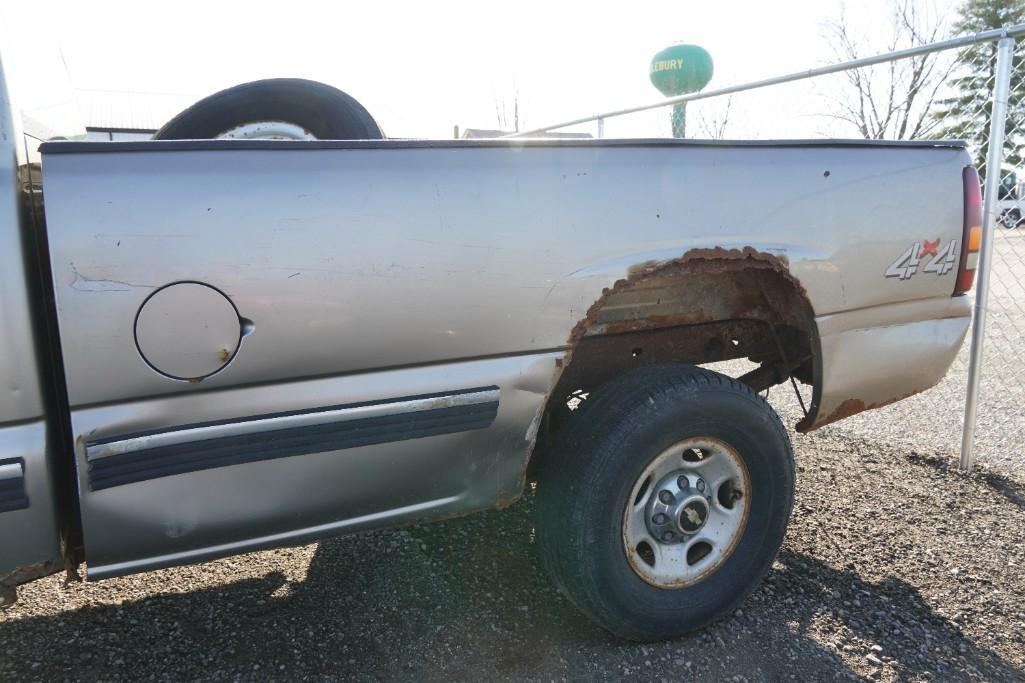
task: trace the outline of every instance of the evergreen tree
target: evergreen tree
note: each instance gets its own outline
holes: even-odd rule
[[[952,96],[940,102],[934,115],[941,121],[940,137],[964,139],[968,142],[980,175],[986,174],[985,163],[988,152],[988,139],[992,109],[992,92],[995,79],[997,42],[988,42],[972,46],[961,51],[958,57],[959,65],[950,83],[954,92]],[[1012,67],[1004,149],[1004,169],[1019,168],[1025,153],[1025,55],[1025,41],[1018,40],[1015,45]],[[1025,0],[965,0],[960,9],[960,19],[953,25],[954,35],[965,35],[1025,22]],[[1009,179],[1012,187],[1014,183],[1013,174]]]

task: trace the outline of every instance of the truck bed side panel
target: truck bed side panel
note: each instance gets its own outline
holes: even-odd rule
[[[947,146],[720,146],[640,144],[555,146],[518,144],[428,146],[396,142],[374,145],[146,145],[44,149],[44,175],[53,272],[74,434],[90,575],[105,576],[381,523],[458,513],[505,501],[516,493],[544,403],[566,360],[572,329],[606,290],[640,264],[672,261],[694,249],[754,249],[784,263],[803,288],[819,321],[860,310],[849,329],[883,325],[889,305],[950,300],[955,273],[928,272],[908,278],[886,277],[887,269],[916,242],[960,240],[963,149]],[[350,443],[310,453],[299,437],[294,456],[261,460],[268,447],[252,436],[272,419],[348,419],[367,404],[390,420],[424,397],[451,402],[483,388],[497,392],[494,420],[471,430],[419,434],[415,439]],[[883,365],[865,368],[862,377],[835,371],[849,347],[823,344],[824,386],[818,387],[836,408],[847,398],[877,400],[902,386]],[[179,289],[231,302],[244,333],[235,341],[198,346],[208,308],[181,297],[152,315],[140,313],[157,294],[190,282],[215,290]],[[957,310],[928,353],[945,364],[968,320]],[[219,371],[184,382],[154,357],[172,368],[224,364]],[[325,422],[316,428],[340,440],[349,427]],[[139,319],[149,326],[140,341]]]

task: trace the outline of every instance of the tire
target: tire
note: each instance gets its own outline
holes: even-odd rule
[[[537,501],[539,548],[542,560],[560,590],[589,618],[617,636],[638,641],[665,639],[699,629],[734,610],[767,574],[781,545],[792,508],[795,478],[792,449],[785,429],[772,408],[746,385],[720,374],[684,365],[654,365],[625,373],[598,388],[556,438],[539,469]],[[696,443],[703,439],[730,447],[728,462],[741,460],[750,490],[736,494],[745,511],[731,541],[718,548],[714,567],[677,587],[656,586],[634,569],[640,554],[635,548],[628,560],[626,521],[637,507],[626,508],[632,496],[641,494],[639,477],[646,472],[680,444]],[[702,534],[710,527],[715,503],[722,503],[721,492],[712,492]],[[678,546],[666,547],[666,557],[677,557],[687,545],[682,540]],[[682,466],[706,467],[711,458]],[[655,483],[645,499],[655,505]],[[685,555],[688,572],[691,550]]]
[[[241,125],[265,121],[282,121],[299,126],[315,139],[355,140],[383,138],[383,133],[369,112],[352,97],[333,87],[313,81],[287,78],[262,80],[235,86],[206,97],[177,115],[160,129],[153,137],[158,140],[213,139]]]
[[[999,218],[1000,221],[1003,226],[1008,229],[1015,229],[1021,224],[1022,218],[1021,212],[1017,209],[1007,209],[1002,212]]]

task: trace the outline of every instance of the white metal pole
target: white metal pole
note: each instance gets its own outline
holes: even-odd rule
[[[961,471],[966,473],[970,471],[973,463],[973,447],[981,374],[994,233],[1000,178],[1014,41],[1012,37],[1004,37],[997,43],[997,59],[984,185],[982,239],[981,251],[977,271],[976,295],[974,313],[974,324],[971,343],[960,467]]]
[[[1025,24],[1010,26],[887,53],[853,60],[771,78],[664,99],[659,101],[552,124],[544,127],[506,134],[501,138],[526,137],[551,130],[592,122],[602,118],[606,119],[670,105],[715,97],[829,74],[838,72],[971,45],[1025,34]]]
[[[604,138],[604,118],[597,118],[597,136],[599,139]]]

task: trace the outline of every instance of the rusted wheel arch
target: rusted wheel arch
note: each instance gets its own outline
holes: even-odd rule
[[[821,373],[818,336],[812,307],[801,284],[792,276],[785,258],[751,249],[731,250],[717,249],[692,250],[671,262],[640,264],[604,292],[574,328],[568,341],[570,350],[555,388],[549,397],[535,452],[544,452],[546,439],[572,414],[566,401],[599,386],[627,369],[657,363],[682,363],[696,365],[745,357],[762,365],[742,378],[759,391],[793,377],[814,388],[808,416],[798,427],[812,423],[818,407]],[[530,470],[536,465],[532,456]]]

